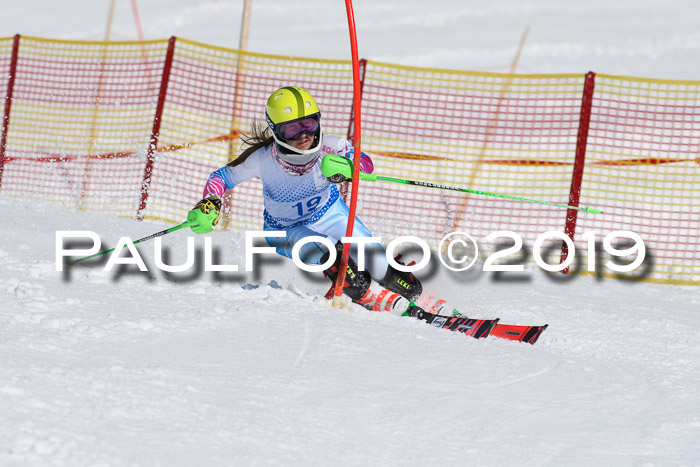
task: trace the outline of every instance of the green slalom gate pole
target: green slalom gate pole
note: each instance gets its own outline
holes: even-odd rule
[[[603,214],[601,210],[588,207],[571,206],[566,204],[543,201],[508,195],[480,191],[463,188],[413,180],[380,176],[372,174],[360,173],[360,180],[373,182],[377,180],[412,185],[463,192],[474,194],[535,203],[552,206],[577,210],[589,213],[594,213]],[[344,157],[335,155],[326,155],[322,162],[322,172],[331,182],[339,183],[343,181],[352,179],[352,161]]]
[[[181,229],[194,226],[195,227],[198,225],[193,221],[186,221],[183,223],[178,225],[164,230],[132,242],[134,245],[142,242],[174,232]],[[68,264],[70,265],[86,260],[113,252],[117,248],[114,248],[81,258],[68,260]]]

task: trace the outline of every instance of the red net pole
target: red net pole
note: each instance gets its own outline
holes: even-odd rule
[[[355,121],[354,100],[350,116],[350,121],[348,127],[347,138],[354,146],[355,142]],[[359,60],[360,80],[360,102],[362,98],[362,92],[364,85],[365,73],[367,61],[366,59]],[[348,201],[348,182],[342,182],[339,187],[340,195],[344,202]]]
[[[4,169],[7,139],[9,128],[11,106],[13,97],[13,92],[16,72],[17,68],[18,54],[20,35],[18,34],[14,36],[7,89],[6,96],[4,114],[2,125],[2,132],[0,136],[0,189],[2,186],[2,177]]]
[[[571,206],[579,206],[581,187],[585,161],[586,148],[590,122],[592,105],[595,83],[595,72],[588,72],[585,78],[580,116],[574,165],[568,203]],[[569,236],[573,242],[576,226],[578,210],[569,208],[567,212],[565,230],[565,234]],[[567,243],[563,242],[560,261],[563,262],[567,257],[569,253]],[[568,268],[564,268],[561,272],[568,273]]]
[[[346,7],[348,19],[351,48],[353,71],[353,85],[354,97],[353,102],[354,124],[354,148],[353,171],[351,195],[346,233],[346,237],[351,237],[353,232],[359,184],[361,149],[361,88],[360,71],[354,14],[351,0],[346,0]],[[336,281],[334,293],[333,306],[338,307],[340,303],[339,298],[342,294],[346,273],[350,250],[350,244],[345,244],[343,249],[341,261]]]
[[[137,215],[137,220],[143,220],[145,210],[149,193],[151,180],[158,141],[162,116],[166,98],[171,68],[175,49],[176,37],[172,36],[169,41],[166,57],[163,70],[159,95],[154,118],[150,141],[146,157],[146,164],[141,189],[141,200]]]
[[[351,111],[350,120],[348,127],[347,139],[354,145],[355,143],[355,103],[353,100],[353,106]],[[362,58],[359,62],[359,83],[360,89],[359,93],[361,102],[362,96],[362,92],[364,85],[365,72],[367,60]]]

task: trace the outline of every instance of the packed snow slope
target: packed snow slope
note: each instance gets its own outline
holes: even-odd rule
[[[257,263],[256,273],[244,273],[242,236],[225,232],[211,233],[219,264],[239,264],[242,272],[218,274],[197,270],[167,275],[154,267],[153,240],[137,245],[149,272],[128,265],[104,272],[105,260],[90,260],[57,273],[55,264],[56,230],[90,230],[100,234],[104,248],[112,248],[120,237],[141,238],[169,226],[74,210],[68,206],[0,196],[0,465],[8,465],[420,465],[694,465],[700,457],[700,301],[697,288],[577,278],[558,283],[533,270],[521,281],[495,281],[485,273],[460,277],[447,274],[440,267],[426,278],[426,289],[451,297],[453,304],[473,317],[498,317],[511,324],[550,324],[535,346],[491,338],[476,340],[391,314],[370,312],[351,304],[336,310],[320,297],[328,283],[299,271],[290,261],[270,255]],[[183,230],[162,237],[169,264],[182,264],[189,232]]]

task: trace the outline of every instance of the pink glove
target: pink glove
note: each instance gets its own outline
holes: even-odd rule
[[[374,165],[372,160],[368,154],[361,152],[360,164],[360,168],[361,172],[369,174],[373,173],[374,169]],[[352,160],[354,157],[354,149],[352,149],[346,153],[346,157]]]
[[[365,154],[367,153],[362,152],[361,154],[360,167],[361,172],[369,174],[373,173],[374,169],[374,165],[372,160],[369,155]]]

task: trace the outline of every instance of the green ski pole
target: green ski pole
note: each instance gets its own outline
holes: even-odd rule
[[[360,180],[373,182],[378,180],[383,181],[449,190],[502,198],[536,203],[546,205],[578,210],[588,213],[603,213],[600,210],[588,207],[571,206],[566,204],[556,203],[519,197],[515,196],[486,192],[420,181],[389,177],[380,176],[372,174],[360,173]],[[352,179],[352,161],[344,157],[335,155],[326,155],[322,162],[322,172],[329,180],[335,183],[339,183],[343,181]]]
[[[188,220],[183,223],[148,236],[137,240],[131,243],[136,244],[158,237],[162,236],[187,227],[196,226],[194,221],[190,221]],[[114,248],[81,258],[68,260],[68,264],[71,265],[89,259],[113,252],[117,248]]]

